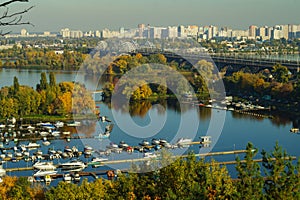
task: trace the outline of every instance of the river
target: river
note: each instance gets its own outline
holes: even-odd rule
[[[125,141],[130,145],[137,145],[144,139],[151,141],[152,138],[163,138],[173,143],[182,137],[190,138],[194,140],[199,140],[199,137],[207,135],[212,136],[212,143],[210,148],[201,148],[197,145],[193,145],[190,149],[197,153],[212,151],[213,152],[245,149],[248,142],[252,142],[259,150],[271,151],[277,141],[290,155],[296,156],[300,156],[299,144],[300,140],[300,134],[294,134],[289,131],[293,124],[293,121],[287,117],[274,117],[273,119],[257,117],[250,115],[240,114],[235,112],[206,108],[200,108],[196,105],[187,103],[179,106],[172,101],[162,101],[160,105],[153,105],[147,101],[145,104],[133,106],[129,111],[117,105],[108,105],[102,102],[97,104],[102,114],[111,119],[114,126],[113,130],[109,139],[97,140],[99,139],[88,139],[65,141],[56,140],[52,141],[50,147],[63,149],[67,145],[71,146],[75,145],[82,149],[84,145],[89,145],[96,149],[103,149],[112,142],[117,144],[121,141]],[[7,86],[12,84],[14,76],[18,77],[20,84],[30,85],[35,88],[36,84],[39,83],[41,71],[2,69],[0,72],[0,87]],[[84,77],[73,72],[55,72],[57,82],[65,81],[84,80],[88,88],[95,89],[97,84],[97,77]],[[77,134],[82,135],[95,136],[102,132],[107,123],[99,123],[95,120],[86,123],[86,127],[77,129]],[[126,153],[120,154],[112,154],[108,160],[123,159],[130,159],[143,156],[139,153],[134,153],[130,155]],[[22,161],[19,163],[8,163],[6,167],[23,166],[29,164]],[[9,175],[32,175],[32,171],[25,172],[9,172]],[[223,157],[216,157],[216,159],[222,161],[235,159],[235,155]],[[182,154],[188,150],[184,148],[174,150],[174,154]],[[129,166],[121,165],[110,165],[109,167],[121,169]],[[49,147],[44,147],[45,151]],[[10,145],[14,145],[11,141]]]

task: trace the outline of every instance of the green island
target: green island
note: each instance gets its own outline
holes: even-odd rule
[[[46,74],[44,71],[41,75],[40,83],[36,85],[36,89],[26,86],[20,85],[17,77],[14,77],[13,86],[0,88],[0,117],[2,120],[14,117],[19,118],[37,120],[44,120],[46,119],[51,121],[72,119],[77,118],[92,116],[98,112],[95,109],[95,104],[89,91],[86,90],[85,86],[77,83],[69,82],[62,82],[58,84],[56,82],[55,74],[50,71],[49,78],[49,84],[47,80]]]

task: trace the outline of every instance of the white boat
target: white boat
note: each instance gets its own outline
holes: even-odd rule
[[[63,180],[67,182],[69,182],[73,179],[72,178],[70,174],[64,174],[63,176]]]
[[[6,170],[2,168],[4,167],[1,165],[0,166],[0,177],[4,176],[5,174],[6,176]]]
[[[0,124],[0,128],[5,128],[6,125],[2,124]]]
[[[52,136],[56,137],[60,136],[60,131],[52,131],[51,134]]]
[[[36,177],[40,177],[43,176],[41,177],[48,175],[52,175],[57,174],[58,171],[52,170],[42,170],[42,169],[38,171],[32,176]]]
[[[127,148],[129,145],[123,141],[121,141],[118,146],[120,148]]]
[[[109,159],[105,158],[96,158],[96,157],[92,159],[91,164],[93,167],[98,167],[102,165],[101,163],[104,161],[107,161]]]
[[[142,146],[149,146],[149,142],[145,140],[144,140],[140,143],[138,143]]]
[[[39,148],[40,146],[40,144],[30,142],[29,144],[25,146],[26,148],[30,149]]]
[[[64,126],[64,122],[58,121],[55,123],[55,126],[58,128],[60,128]]]
[[[40,161],[36,162],[33,166],[35,169],[44,170],[52,170],[56,169],[56,165],[55,167],[52,162],[41,162]]]
[[[67,122],[67,126],[69,126],[74,127],[82,125],[81,124],[81,122],[77,121],[73,121],[68,123]]]
[[[77,160],[70,160],[72,161],[60,164],[60,167],[65,170],[81,169],[83,169],[87,166],[81,161]]]
[[[106,139],[110,137],[110,133],[108,132],[104,132],[106,133],[101,133],[97,136],[94,137],[97,139]]]
[[[48,146],[51,144],[49,141],[43,141],[43,143],[42,141],[43,145]]]
[[[118,145],[114,143],[110,143],[110,145],[106,146],[106,148],[111,149],[118,148]]]
[[[299,128],[292,128],[291,127],[290,132],[295,133],[299,133],[299,131],[300,133]]]
[[[153,138],[151,141],[152,146],[153,145],[157,145],[160,144],[160,140],[156,139],[157,138]]]
[[[40,134],[40,136],[44,137],[49,135],[49,132],[43,131],[42,131],[38,134]]]
[[[188,147],[189,145],[192,141],[192,139],[186,138],[180,138],[179,140],[178,138],[177,145],[180,147]]]
[[[158,156],[152,152],[147,152],[145,153],[144,154],[144,158],[155,158]]]
[[[80,175],[78,173],[74,173],[73,176],[73,178],[75,182],[79,182],[80,180]]]
[[[65,131],[61,133],[64,135],[70,135],[70,131]]]

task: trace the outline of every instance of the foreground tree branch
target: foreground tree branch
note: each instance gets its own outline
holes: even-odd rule
[[[9,0],[11,1],[6,1],[2,3],[0,3],[0,8],[6,9],[3,12],[2,16],[0,16],[0,27],[12,26],[25,25],[32,25],[33,27],[33,24],[27,21],[23,21],[23,15],[31,10],[34,6],[31,6],[25,9],[20,11],[10,12],[9,7],[10,6],[14,3],[22,2],[23,3],[27,3],[30,1],[28,0]],[[0,36],[3,36],[10,33],[11,31],[4,32],[3,30],[0,30]]]

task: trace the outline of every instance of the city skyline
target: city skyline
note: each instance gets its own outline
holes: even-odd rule
[[[59,0],[44,1],[32,0],[27,4],[21,3],[13,6],[12,9],[21,8],[25,8],[31,5],[35,6],[30,12],[24,15],[24,20],[31,22],[34,26],[26,26],[10,27],[13,32],[19,32],[22,28],[26,28],[30,32],[36,32],[58,30],[67,27],[72,29],[89,30],[100,30],[106,28],[116,30],[121,27],[135,28],[137,24],[149,24],[155,26],[159,26],[198,25],[206,25],[227,26],[236,29],[247,29],[249,25],[265,26],[263,25],[271,26],[279,24],[298,24],[300,21],[300,16],[296,10],[300,5],[300,1],[294,0],[281,1],[279,0],[266,0],[262,1],[254,0],[241,1],[235,0],[215,0],[207,2],[203,2],[196,0],[178,1],[180,0],[166,0],[162,1],[154,0],[150,1],[140,0],[87,0],[83,1],[75,0],[57,1]]]

